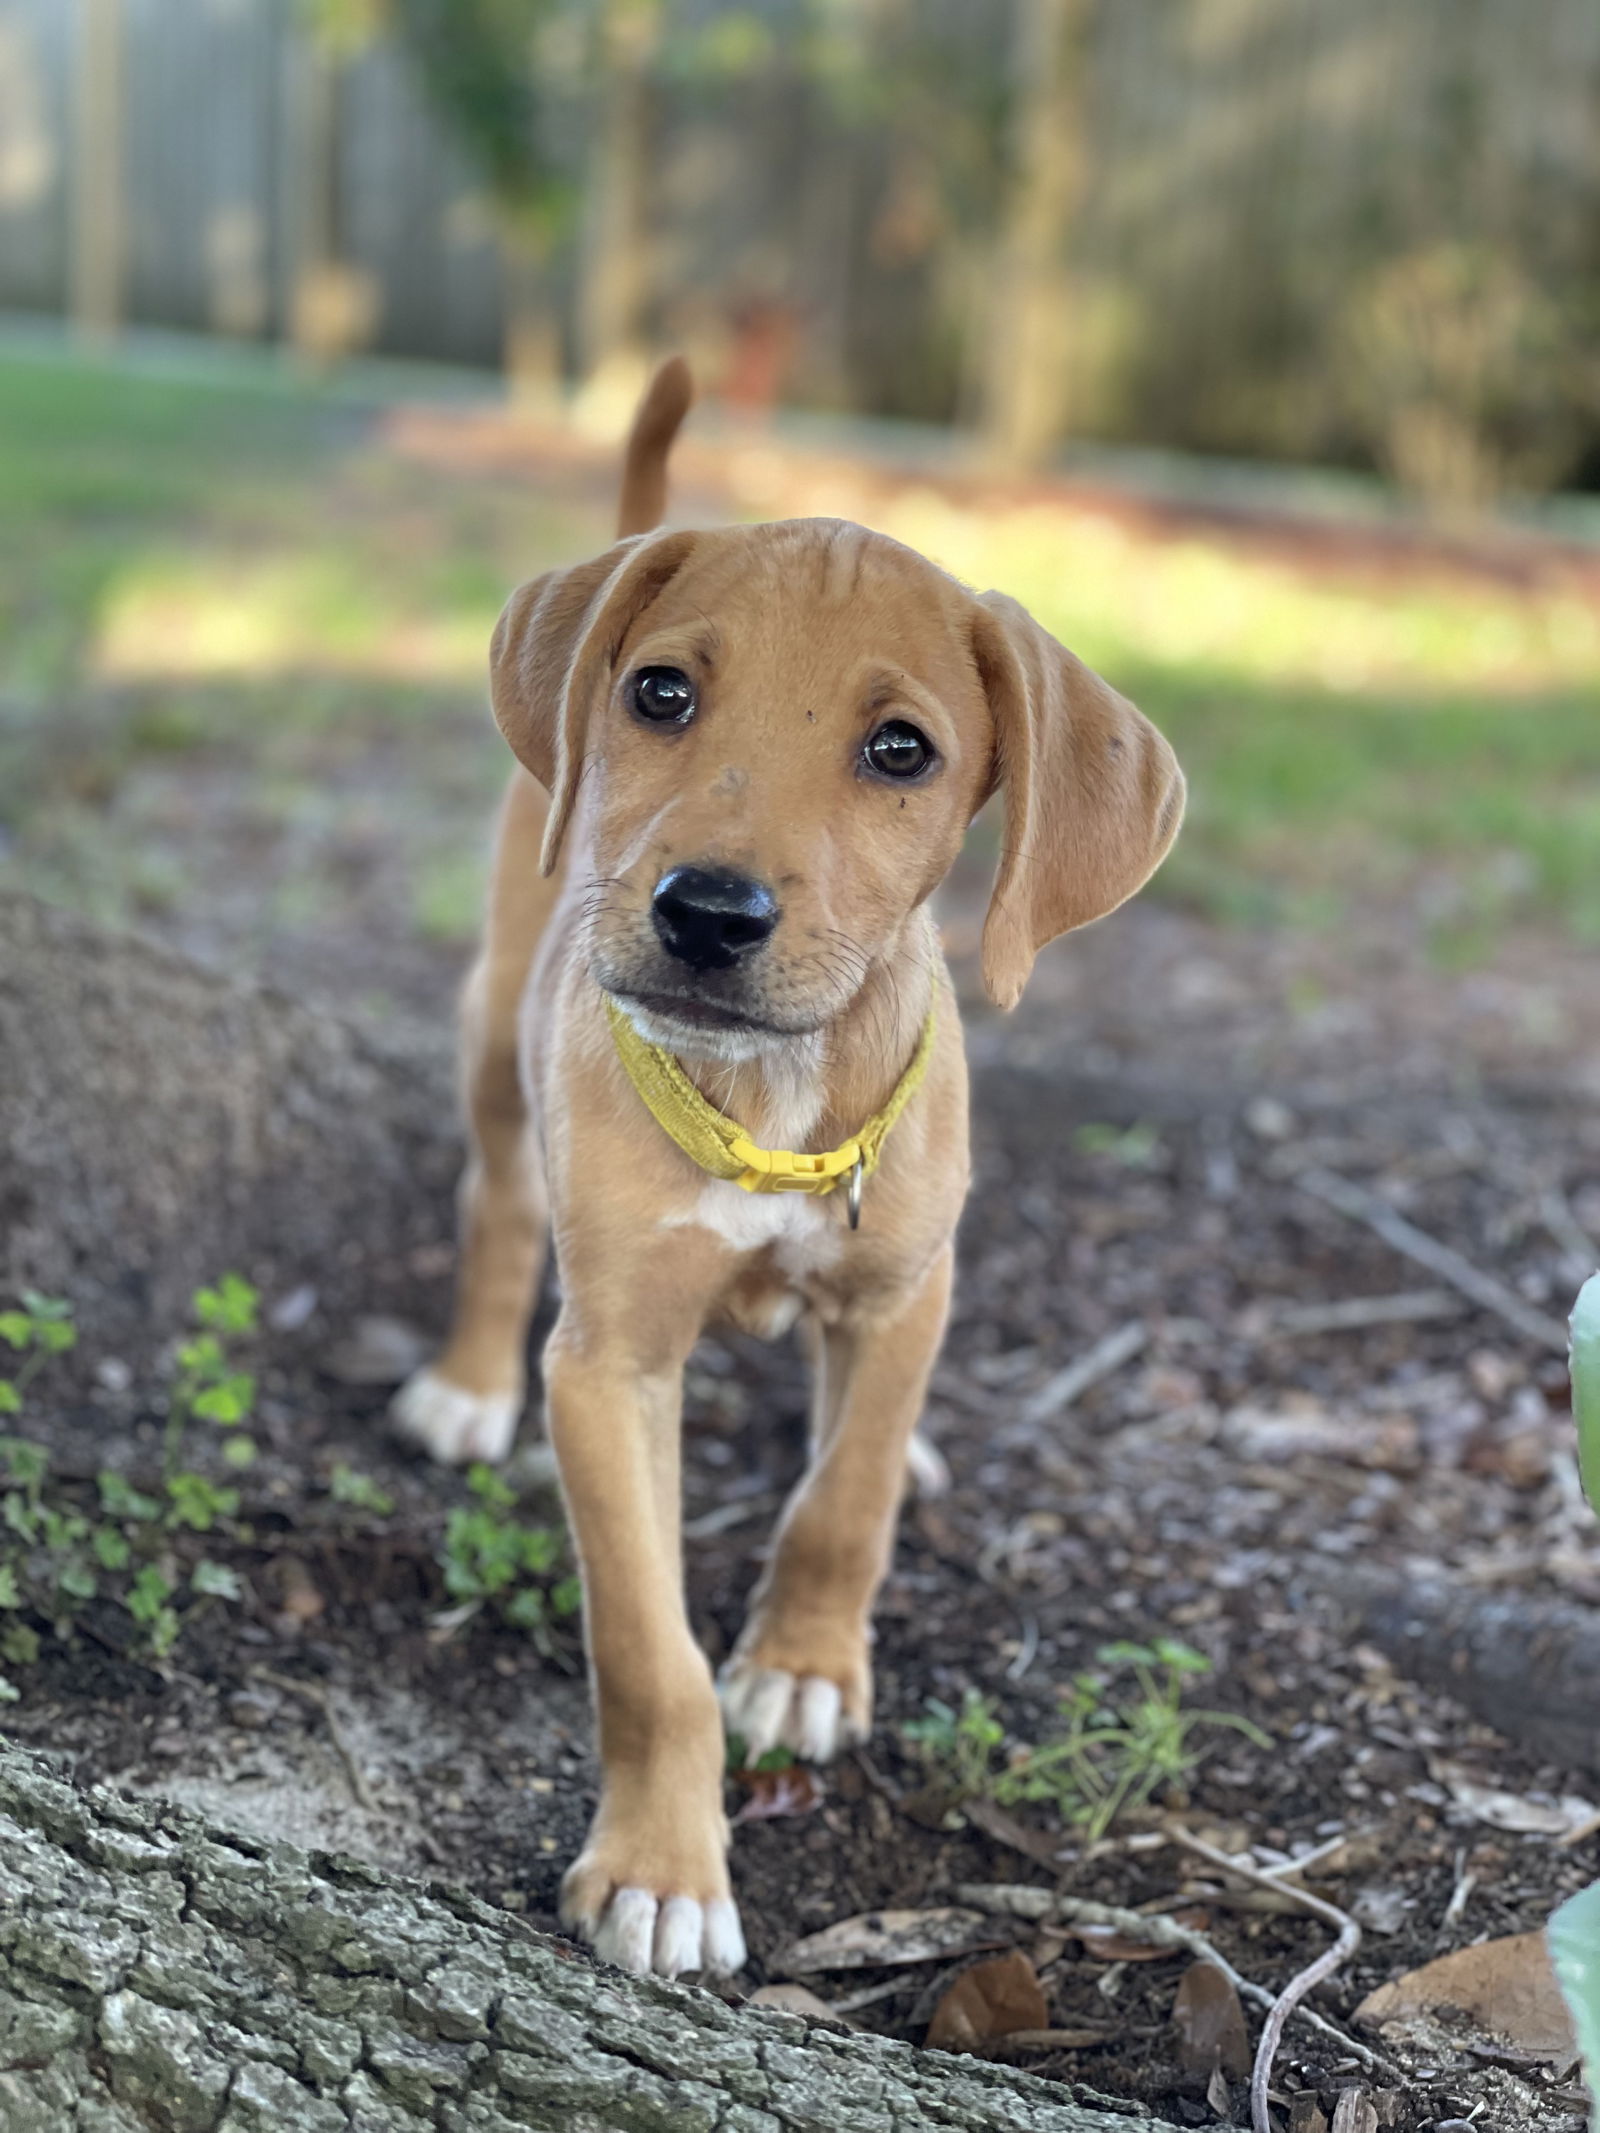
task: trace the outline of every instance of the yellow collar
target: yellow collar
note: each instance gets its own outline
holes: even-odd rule
[[[931,1058],[935,1032],[935,1011],[931,1005],[911,1062],[884,1107],[840,1147],[815,1155],[755,1146],[742,1127],[716,1109],[695,1086],[672,1053],[643,1039],[623,1008],[608,996],[605,1002],[617,1054],[635,1090],[669,1136],[699,1167],[752,1193],[799,1192],[825,1196],[847,1179],[852,1228],[858,1219],[861,1180],[876,1170],[886,1137],[925,1076]]]

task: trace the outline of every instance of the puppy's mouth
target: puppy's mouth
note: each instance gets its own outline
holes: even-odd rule
[[[719,1034],[770,1040],[799,1037],[813,1033],[809,1028],[799,1029],[782,1025],[750,1012],[685,992],[647,990],[612,986],[606,988],[621,1006],[656,1023],[694,1033]]]

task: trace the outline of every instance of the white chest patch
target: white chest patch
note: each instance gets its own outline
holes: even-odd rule
[[[753,1194],[728,1181],[709,1179],[688,1211],[666,1217],[662,1226],[707,1228],[735,1251],[751,1253],[772,1247],[781,1269],[796,1281],[834,1265],[842,1249],[842,1234],[835,1218],[819,1201],[806,1194]]]

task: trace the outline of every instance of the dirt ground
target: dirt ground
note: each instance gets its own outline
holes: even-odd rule
[[[1453,1947],[1541,1925],[1554,1903],[1595,1876],[1600,1843],[1491,1826],[1468,1780],[1524,1800],[1597,1793],[1600,1770],[1551,1768],[1385,1651],[1351,1624],[1348,1573],[1384,1570],[1496,1595],[1600,1600],[1600,1548],[1576,1487],[1565,1364],[1553,1349],[1462,1298],[1305,1186],[1321,1170],[1364,1185],[1549,1316],[1563,1315],[1600,1222],[1600,1004],[1573,951],[1533,938],[1468,977],[1428,970],[1399,938],[1258,935],[1143,905],[1050,952],[1016,1018],[971,1010],[977,1163],[954,1320],[927,1421],[954,1477],[947,1496],[910,1506],[878,1619],[878,1722],[870,1748],[827,1773],[811,1812],[737,1827],[732,1868],[752,1947],[746,1990],[775,1978],[792,1940],[864,1910],[949,1905],[964,1882],[1020,1882],[1136,1908],[1190,1896],[1215,1943],[1244,1976],[1276,1989],[1328,1943],[1328,1927],[1291,1909],[1241,1909],[1143,1813],[1092,1847],[1025,1807],[1007,1824],[941,1813],[903,1728],[932,1697],[992,1694],[1017,1738],[1038,1738],[1066,1679],[1108,1639],[1180,1635],[1214,1665],[1195,1700],[1254,1719],[1272,1747],[1217,1731],[1183,1810],[1192,1831],[1260,1863],[1331,1844],[1314,1885],[1363,1923],[1363,1946],[1312,2002],[1341,2028],[1370,1989]],[[37,1667],[7,1726],[94,1776],[171,1795],[235,1823],[467,1885],[545,1925],[594,1798],[595,1772],[579,1657],[482,1622],[440,1626],[439,1511],[461,1488],[389,1445],[381,1383],[350,1383],[349,1327],[326,1324],[312,1296],[265,1299],[259,1463],[244,1480],[249,1537],[206,1546],[245,1575],[247,1600],[192,1627],[164,1676],[89,1638]],[[690,1609],[713,1660],[730,1646],[777,1506],[801,1459],[805,1390],[794,1350],[707,1341],[688,1378],[686,1504]],[[1305,2133],[1356,2089],[1381,2125],[1576,2128],[1583,2105],[1573,2072],[1464,2030],[1377,2049],[1378,2064],[1291,2024],[1274,2088]],[[1199,2125],[1248,2116],[1241,2082],[1224,2097],[1181,2067],[1171,2009],[1183,1959],[1104,1961],[1079,1941],[1001,1922],[985,1937],[1028,1947],[1042,1967],[1053,2025],[1095,2038],[1028,2062],[1081,2092]],[[268,972],[303,988],[383,967],[408,1012],[445,1013],[459,957],[384,928],[370,906],[342,942],[320,926],[302,969],[292,935],[269,948]],[[95,1398],[48,1420],[60,1467],[155,1469],[160,1390],[103,1369]],[[806,1978],[855,2022],[918,2040],[961,1959]],[[1064,1366],[1135,1321],[1139,1348],[1061,1411],[1030,1421],[1030,1403]],[[1427,1291],[1418,1317],[1319,1332],[1306,1309]],[[450,1251],[443,1236],[406,1269],[423,1340],[444,1314]],[[328,1499],[328,1474],[343,1459],[393,1492],[392,1516],[358,1515]],[[977,855],[949,899],[948,935],[967,992],[981,872]],[[538,1504],[537,1453],[520,1466]]]

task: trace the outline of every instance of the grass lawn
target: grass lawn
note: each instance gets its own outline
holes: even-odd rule
[[[380,892],[416,932],[453,939],[471,931],[482,872],[483,822],[504,762],[483,707],[484,646],[505,588],[522,575],[601,546],[610,531],[608,484],[571,471],[549,480],[420,465],[386,446],[377,418],[348,401],[243,373],[179,380],[0,350],[0,877],[109,915],[205,910],[229,939],[356,915],[374,848],[398,850]],[[1451,961],[1483,958],[1507,926],[1532,921],[1600,940],[1600,603],[1552,579],[1528,589],[1460,574],[1306,569],[1226,539],[1146,533],[1074,504],[983,511],[913,490],[883,509],[879,522],[977,584],[1003,586],[1155,715],[1174,739],[1193,781],[1191,824],[1158,889],[1234,920],[1332,925],[1373,906],[1401,914]]]

